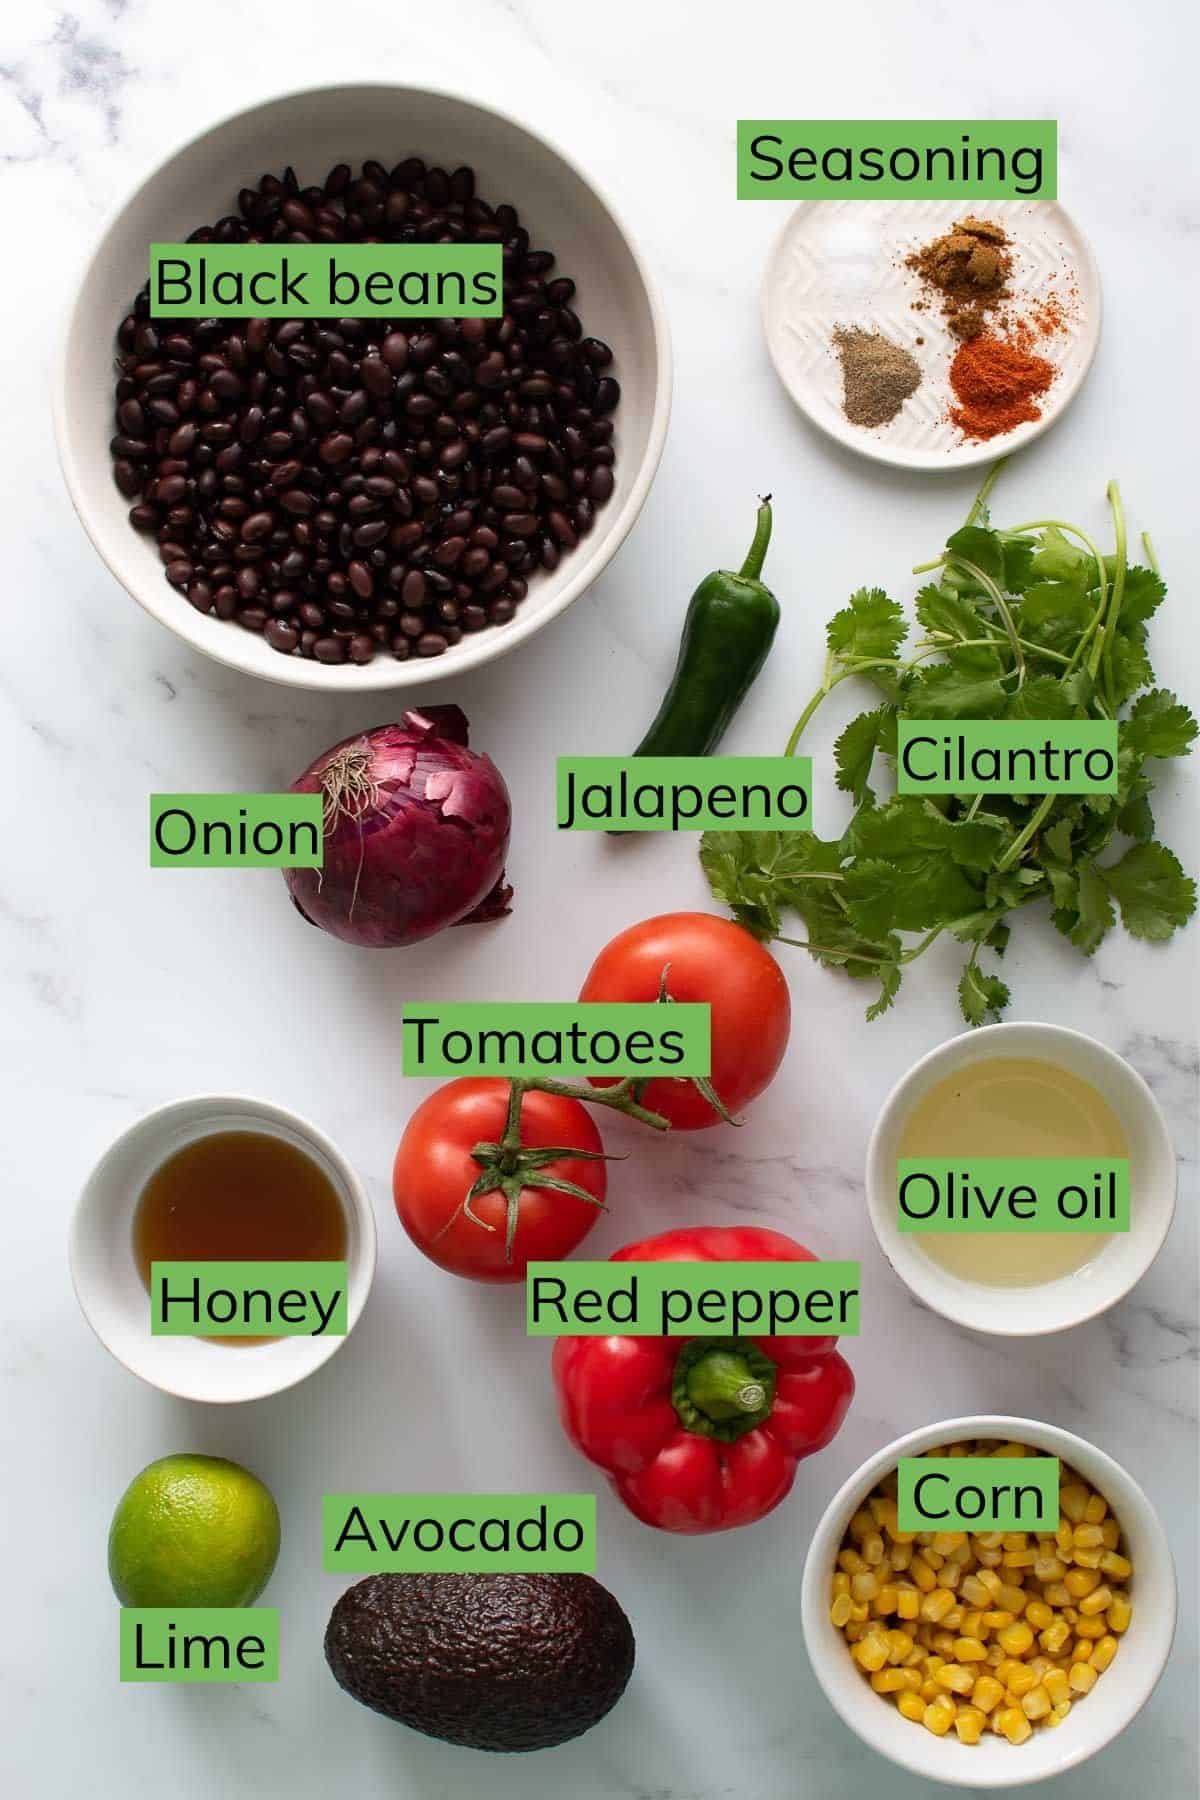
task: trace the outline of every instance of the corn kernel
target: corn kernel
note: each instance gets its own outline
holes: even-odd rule
[[[1020,1704],[1027,1719],[1034,1721],[1045,1717],[1052,1710],[1052,1703],[1044,1684],[1040,1683],[1025,1696]]]
[[[940,1688],[932,1677],[928,1677],[922,1683],[919,1692],[923,1704],[928,1705],[946,1695],[946,1690]]]
[[[935,1679],[941,1687],[961,1695],[969,1694],[973,1688],[975,1679],[969,1668],[953,1663],[946,1663],[937,1672]]]
[[[870,1685],[875,1692],[883,1694],[907,1691],[916,1692],[921,1687],[921,1679],[916,1671],[900,1668],[886,1668],[870,1675]]]
[[[869,1617],[869,1606],[867,1602],[852,1602],[851,1619],[858,1623],[865,1623]]]
[[[842,1594],[836,1597],[831,1607],[830,1618],[833,1625],[840,1629],[849,1622],[851,1613],[851,1602],[848,1595]]]
[[[1002,1733],[1010,1744],[1017,1745],[1027,1740],[1032,1734],[1033,1727],[1020,1708],[1008,1708],[1001,1717],[1000,1726]]]
[[[853,1575],[851,1582],[851,1595],[857,1601],[869,1601],[874,1599],[879,1592],[880,1584],[875,1572],[867,1570]]]
[[[1101,1558],[1104,1553],[1103,1549],[1099,1547],[1083,1548],[1075,1547],[1072,1552],[1073,1561],[1079,1568],[1091,1571],[1098,1570]]]
[[[1108,1550],[1101,1558],[1099,1567],[1103,1573],[1120,1580],[1126,1579],[1132,1572],[1132,1563],[1114,1550]]]
[[[1084,1597],[1100,1584],[1099,1573],[1081,1568],[1073,1568],[1065,1575],[1063,1583],[1069,1595],[1076,1599]]]
[[[1068,1520],[1062,1519],[1055,1533],[1055,1541],[1060,1554],[1070,1552],[1073,1541],[1073,1528]]]
[[[1052,1582],[1061,1580],[1066,1571],[1066,1565],[1055,1555],[1045,1554],[1038,1557],[1034,1565],[1034,1572],[1036,1579],[1042,1582]]]
[[[954,1654],[959,1663],[975,1663],[987,1661],[987,1649],[984,1643],[972,1636],[962,1636],[954,1640]]]
[[[931,1592],[937,1587],[937,1577],[935,1571],[925,1562],[921,1556],[914,1556],[909,1571],[912,1580],[921,1591],[926,1593]]]
[[[920,1607],[920,1593],[913,1587],[904,1587],[899,1590],[897,1606],[897,1614],[901,1619],[909,1621],[915,1620],[919,1617]]]
[[[962,1636],[983,1639],[987,1634],[987,1629],[983,1623],[983,1614],[979,1611],[972,1610],[964,1613],[962,1624]]]
[[[886,1634],[889,1647],[889,1660],[894,1663],[901,1663],[914,1648],[914,1640],[910,1635],[898,1629],[889,1629]]]
[[[1039,1633],[1038,1641],[1041,1648],[1050,1655],[1056,1656],[1060,1654],[1071,1636],[1070,1628],[1066,1621],[1057,1619]]]
[[[912,1558],[912,1544],[895,1542],[891,1546],[887,1557],[888,1565],[896,1572],[904,1572],[909,1568]]]
[[[961,1579],[960,1590],[964,1599],[971,1602],[976,1607],[985,1608],[989,1605],[991,1596],[989,1588],[984,1585],[977,1575],[970,1574]]]
[[[862,1558],[852,1548],[844,1548],[839,1552],[837,1563],[839,1568],[851,1575],[865,1571],[866,1566]]]
[[[897,1703],[897,1707],[902,1716],[914,1722],[922,1722],[925,1710],[925,1704],[919,1693],[908,1691],[900,1693]]]
[[[1094,1493],[1088,1499],[1084,1512],[1084,1518],[1086,1523],[1098,1525],[1105,1519],[1108,1510],[1106,1502],[1102,1496]]]
[[[1090,1666],[1101,1672],[1109,1667],[1117,1653],[1119,1640],[1111,1635],[1107,1635],[1094,1644],[1090,1660]]]
[[[999,1631],[1015,1623],[1015,1616],[1012,1612],[1003,1610],[991,1610],[983,1613],[983,1623],[990,1630]]]
[[[937,1588],[926,1596],[921,1605],[921,1619],[934,1623],[939,1622],[954,1606],[954,1597],[948,1590]]]
[[[934,1735],[943,1736],[947,1734],[954,1722],[955,1710],[952,1704],[943,1697],[929,1703],[925,1710],[922,1722]]]
[[[1031,1669],[1021,1664],[1011,1665],[1006,1681],[1006,1688],[1010,1689],[1016,1696],[1022,1696],[1032,1690],[1037,1684],[1037,1677]]]
[[[1106,1610],[1112,1599],[1112,1592],[1107,1585],[1101,1585],[1090,1592],[1080,1603],[1079,1611],[1082,1616],[1089,1616],[1100,1613]]]
[[[894,1584],[886,1583],[879,1588],[874,1598],[873,1607],[877,1615],[884,1616],[894,1613],[897,1609],[898,1597],[898,1589]]]
[[[1103,1547],[1103,1535],[1099,1524],[1083,1524],[1076,1527],[1073,1543],[1073,1549],[1085,1548],[1090,1549]]]
[[[998,1640],[1004,1649],[1012,1656],[1021,1655],[1031,1647],[1034,1641],[1034,1633],[1024,1621],[1017,1621],[998,1632]]]
[[[1084,1519],[1087,1504],[1090,1497],[1087,1489],[1081,1486],[1070,1485],[1060,1488],[1059,1499],[1060,1510],[1072,1524],[1077,1524]]]
[[[1067,1672],[1060,1668],[1054,1668],[1046,1672],[1042,1679],[1042,1685],[1050,1700],[1052,1707],[1069,1698],[1069,1681]]]
[[[1037,1560],[1037,1552],[1032,1549],[1025,1548],[1018,1551],[1005,1551],[1002,1560],[1002,1566],[1007,1570],[1032,1568]]]
[[[1074,1663],[1071,1668],[1069,1675],[1069,1685],[1074,1692],[1082,1694],[1090,1691],[1098,1678],[1098,1673],[1090,1664]]]
[[[887,1662],[889,1649],[886,1638],[879,1634],[870,1634],[862,1640],[856,1648],[854,1654],[861,1667],[869,1672],[875,1672],[882,1669]]]
[[[834,1598],[842,1594],[850,1595],[850,1576],[842,1571],[835,1571],[832,1583],[832,1594]]]
[[[954,1722],[954,1727],[959,1740],[965,1744],[973,1745],[979,1743],[987,1721],[985,1715],[973,1707],[963,1707],[958,1710]]]
[[[1107,1621],[1110,1632],[1120,1635],[1128,1628],[1132,1613],[1132,1608],[1127,1593],[1115,1592],[1107,1613]]]
[[[866,1563],[870,1566],[877,1566],[883,1561],[884,1551],[884,1545],[882,1537],[877,1533],[873,1533],[864,1539],[861,1552]]]
[[[1085,1639],[1098,1639],[1106,1634],[1106,1626],[1104,1617],[1090,1616],[1079,1618],[1076,1622],[1074,1628],[1078,1638]]]
[[[990,1714],[1003,1697],[1004,1691],[1003,1685],[991,1675],[982,1675],[976,1680],[970,1696],[971,1705],[986,1714]]]

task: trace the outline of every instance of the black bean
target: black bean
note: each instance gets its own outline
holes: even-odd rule
[[[271,618],[264,625],[263,635],[270,646],[280,652],[289,654],[295,651],[300,642],[300,633],[295,626],[279,618]]]
[[[313,647],[316,660],[326,664],[340,664],[346,659],[346,646],[343,640],[334,636],[325,636],[317,639]]]

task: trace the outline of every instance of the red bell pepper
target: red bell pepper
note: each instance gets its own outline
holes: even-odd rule
[[[773,1510],[791,1490],[799,1460],[826,1446],[837,1433],[854,1393],[854,1378],[831,1336],[724,1338],[687,1337],[565,1336],[557,1340],[552,1363],[564,1428],[578,1449],[605,1472],[624,1503],[644,1523],[670,1531],[697,1534],[750,1524]],[[812,1261],[813,1254],[786,1236],[773,1230],[741,1227],[684,1229],[664,1233],[618,1250],[613,1261]]]

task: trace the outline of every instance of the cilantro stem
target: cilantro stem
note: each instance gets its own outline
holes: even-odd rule
[[[1127,532],[1123,506],[1117,481],[1113,479],[1109,482],[1106,492],[1113,516],[1116,553],[1114,575],[1102,647],[1103,684],[1110,708],[1113,702],[1112,661],[1112,650],[1124,592],[1127,562]]]
[[[966,558],[954,555],[946,559],[966,571],[984,590],[999,612],[1013,652],[1019,688],[1023,684],[1026,670],[1024,654],[1011,612],[1005,599],[999,588],[985,572]]]
[[[1001,457],[991,466],[975,496],[964,523],[965,527],[973,526],[986,510],[987,502],[990,492],[1007,461],[1007,457]]]
[[[822,686],[812,697],[799,718],[789,737],[784,754],[789,757],[795,754],[799,742],[805,728],[823,700],[839,678],[835,679]]]
[[[1157,576],[1160,572],[1157,560],[1149,533],[1143,532],[1141,538],[1144,553],[1151,571]]]
[[[999,874],[1004,872],[1018,861],[1030,841],[1034,837],[1053,806],[1056,796],[1052,793],[1044,796],[1028,823],[995,865],[995,873]]]

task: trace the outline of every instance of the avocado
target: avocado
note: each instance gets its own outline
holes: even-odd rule
[[[632,1673],[635,1651],[632,1627],[615,1597],[589,1575],[509,1574],[382,1574],[370,1576],[347,1590],[335,1604],[325,1635],[325,1656],[338,1685],[367,1707],[434,1738],[486,1751],[523,1752],[554,1746],[586,1732],[616,1705]]]

